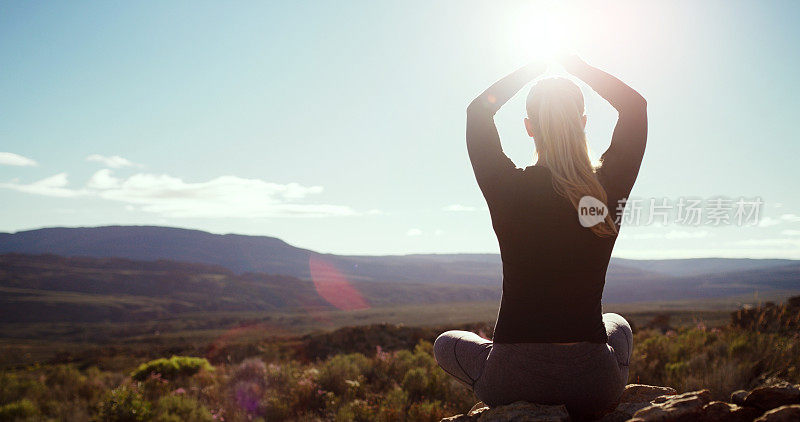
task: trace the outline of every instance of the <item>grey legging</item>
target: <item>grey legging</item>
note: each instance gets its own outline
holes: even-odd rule
[[[622,316],[612,313],[605,313],[603,319],[608,336],[608,344],[582,342],[572,345],[563,345],[548,343],[509,343],[495,344],[471,332],[454,330],[443,333],[435,340],[434,351],[437,362],[448,373],[471,388],[479,399],[491,407],[521,400],[541,404],[564,404],[574,416],[589,416],[601,414],[616,404],[628,380],[628,367],[633,345],[630,325]]]

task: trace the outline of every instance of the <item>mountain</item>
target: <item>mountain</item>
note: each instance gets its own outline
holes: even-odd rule
[[[663,275],[648,279],[623,278],[608,276],[603,295],[604,303],[628,303],[646,301],[668,301],[699,300],[733,297],[755,296],[772,292],[800,292],[800,263],[792,260],[790,264],[780,265],[768,265],[764,267],[740,271],[717,272],[676,277]]]
[[[238,274],[222,266],[162,260],[154,261],[137,261],[121,258],[68,257],[53,255],[0,254],[0,323],[119,322],[148,321],[190,314],[221,314],[235,312],[301,311],[307,314],[334,309],[352,310],[409,304],[446,304],[462,302],[499,301],[500,286],[402,282],[382,282],[349,280],[330,262],[316,262],[313,281],[290,276],[259,273]],[[677,301],[722,298],[760,293],[800,291],[800,262],[787,265],[726,273],[683,277],[657,276],[648,278],[632,277],[643,274],[637,268],[627,277],[620,273],[608,279],[604,295],[604,303],[624,303],[654,301]]]
[[[106,226],[89,228],[47,228],[0,235],[0,253],[51,254],[66,256],[109,257],[125,258],[135,260],[152,261],[160,259],[218,265],[236,272],[261,272],[308,277],[308,260],[312,251],[295,247],[275,237],[238,235],[232,234],[218,235],[196,230],[150,226]]]
[[[192,313],[302,311],[312,314],[316,311],[341,309],[350,310],[393,305],[462,302],[499,299],[499,291],[496,287],[409,283],[350,282],[337,277],[335,267],[327,266],[327,272],[317,272],[314,282],[289,276],[258,273],[238,274],[219,266],[161,260],[157,261],[136,261],[119,258],[66,257],[51,255],[0,254],[0,323],[39,322],[115,322],[146,321]]]
[[[790,259],[745,259],[711,258],[675,259],[655,260],[636,260],[616,258],[611,258],[615,264],[678,277],[739,271],[745,271],[784,266],[798,262]]]
[[[0,253],[49,254],[106,258],[114,257],[145,261],[166,260],[218,265],[238,274],[250,272],[286,275],[303,279],[312,278],[313,264],[321,262],[333,266],[350,281],[367,281],[397,283],[431,283],[499,286],[502,275],[502,264],[498,254],[420,254],[393,256],[354,256],[323,254],[293,246],[275,237],[227,234],[221,235],[195,230],[149,226],[108,226],[89,228],[51,228],[0,234]],[[607,277],[609,283],[636,286],[675,278],[700,276],[706,274],[724,274],[774,268],[789,265],[797,261],[772,259],[734,259],[712,258],[664,260],[633,260],[612,258]]]

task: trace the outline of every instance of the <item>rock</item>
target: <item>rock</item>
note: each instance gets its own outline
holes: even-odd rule
[[[456,415],[454,416],[441,419],[440,422],[472,422],[477,421],[477,417],[473,417],[465,414],[459,414],[461,415]]]
[[[489,408],[481,412],[477,420],[480,422],[529,422],[539,421],[546,422],[569,421],[570,417],[564,405],[559,405],[555,406],[534,404],[520,401],[508,405],[495,408]]]
[[[674,388],[639,384],[630,384],[626,386],[620,398],[620,403],[648,402],[660,396],[667,395],[673,395],[678,394]]]
[[[489,408],[488,407],[488,406],[481,401],[479,401],[471,408],[467,415],[472,416],[476,415]]]
[[[703,421],[712,422],[747,422],[751,421],[761,413],[759,410],[749,407],[743,407],[733,404],[717,401],[712,401],[703,407]]]
[[[800,405],[785,405],[771,410],[765,413],[754,421],[758,422],[787,422],[800,420]]]
[[[769,379],[766,384],[751,391],[740,390],[731,394],[731,403],[712,401],[709,390],[695,391],[679,394],[672,388],[637,384],[628,385],[620,398],[619,403],[614,410],[600,418],[598,422],[671,422],[694,421],[717,422],[741,422],[757,420],[761,422],[782,421],[800,421],[800,386],[784,381]],[[442,422],[506,422],[529,421],[570,421],[570,416],[564,406],[539,405],[520,401],[509,405],[490,408],[480,401],[468,413],[443,419]]]
[[[740,405],[744,405],[744,400],[747,395],[749,392],[745,390],[737,390],[731,394],[730,401],[735,404]]]
[[[707,390],[700,390],[677,395],[661,396],[654,399],[653,404],[636,412],[633,416],[632,421],[661,421],[665,422],[678,421],[688,421],[697,420],[702,417],[704,406],[710,402],[710,392]]]
[[[611,412],[599,419],[600,422],[621,422],[626,421],[632,417],[637,411],[652,405],[651,400],[661,396],[674,395],[677,393],[675,389],[668,387],[655,386],[642,384],[630,384],[626,386],[619,400],[620,404]]]
[[[753,390],[745,396],[743,403],[745,406],[754,407],[763,410],[770,410],[785,405],[796,404],[800,403],[800,389],[797,385],[791,384],[785,381],[780,381],[773,384],[759,387]]]
[[[620,403],[615,410],[601,418],[598,422],[621,422],[629,420],[639,410],[652,405],[652,403],[648,401],[644,402],[626,403]]]
[[[468,414],[464,414],[442,419],[441,422],[531,422],[537,421],[548,422],[554,422],[569,421],[570,417],[565,407],[562,405],[555,406],[534,404],[520,401],[511,404],[494,408],[484,407],[478,406],[483,403],[476,404]]]
[[[709,390],[704,389],[704,390],[693,391],[680,394],[659,396],[652,400],[653,403],[664,403],[670,400],[678,400],[686,398],[691,398],[698,397],[704,400],[704,404],[710,402],[710,394]]]

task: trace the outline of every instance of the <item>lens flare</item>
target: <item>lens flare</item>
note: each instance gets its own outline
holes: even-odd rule
[[[309,257],[309,267],[312,280],[318,294],[328,302],[340,310],[354,310],[367,309],[370,307],[357,289],[353,287],[341,271],[340,271],[329,261],[319,256],[313,255]]]

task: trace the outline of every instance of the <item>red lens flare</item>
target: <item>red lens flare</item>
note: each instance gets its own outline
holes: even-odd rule
[[[309,257],[309,267],[312,280],[316,290],[319,295],[332,305],[341,310],[354,310],[367,309],[370,307],[357,289],[353,287],[344,275],[331,263],[324,258],[313,255]]]

